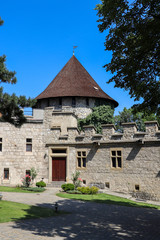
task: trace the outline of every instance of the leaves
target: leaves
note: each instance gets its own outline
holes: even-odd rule
[[[103,0],[102,4],[98,4],[96,8],[99,18],[99,30],[102,32],[109,28],[109,32],[106,37],[105,49],[113,52],[111,61],[105,65],[106,71],[110,71],[114,76],[107,82],[115,82],[115,87],[119,87],[129,91],[129,94],[136,100],[143,98],[142,108],[140,104],[138,108],[148,109],[149,106],[149,112],[156,112],[160,96],[160,45],[160,32],[159,28],[160,24],[160,0],[137,0],[130,2],[123,0],[115,1],[107,0]]]
[[[81,130],[83,130],[83,126],[88,125],[94,125],[98,133],[101,133],[102,129],[101,126],[102,124],[113,123],[113,117],[114,111],[110,106],[104,105],[96,107],[93,108],[93,112],[84,119],[79,119],[78,122],[78,128]]]
[[[116,115],[114,118],[114,123],[116,127],[117,131],[122,132],[123,130],[122,123],[131,122],[135,122],[139,131],[145,131],[145,126],[144,122],[147,121],[151,121],[158,120],[156,121],[160,122],[160,118],[154,114],[148,114],[144,112],[134,112],[134,109],[130,108],[131,109],[124,108],[123,111],[119,112],[119,115]]]

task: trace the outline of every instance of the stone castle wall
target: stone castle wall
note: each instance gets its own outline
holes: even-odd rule
[[[59,111],[64,111],[68,112],[68,111],[72,112],[79,118],[84,118],[88,116],[92,111],[92,109],[95,105],[95,99],[93,98],[89,98],[89,104],[90,105],[86,106],[86,98],[84,97],[76,97],[76,105],[74,106],[72,106],[72,97],[63,97],[62,100],[62,105],[59,105],[59,98],[45,99],[41,100],[41,104],[38,106],[42,109],[44,109],[50,106],[54,111],[58,110]]]
[[[47,144],[51,147],[69,147],[68,159],[69,165],[68,174],[68,178],[70,181],[73,171],[80,170],[82,179],[86,182],[87,186],[92,183],[100,183],[105,186],[109,186],[112,191],[131,192],[135,191],[137,185],[140,191],[149,193],[154,199],[160,199],[160,194],[159,190],[160,186],[160,133],[158,130],[157,122],[146,122],[146,132],[138,132],[135,123],[123,123],[123,133],[116,133],[114,125],[111,124],[103,125],[102,129],[103,133],[97,135],[93,126],[86,126],[83,133],[79,133],[76,127],[71,127],[67,128],[67,133],[64,138],[60,128],[55,128],[51,130],[52,136],[56,135],[53,145],[50,140]],[[120,149],[122,152],[122,168],[117,169],[111,168],[111,149]],[[86,151],[87,155],[87,159],[86,168],[77,168],[77,151]]]
[[[158,130],[157,122],[146,122],[146,132],[138,132],[135,123],[127,123],[123,124],[123,133],[117,133],[113,124],[103,125],[102,130],[103,134],[96,134],[95,130],[93,126],[88,126],[84,127],[84,132],[79,133],[76,125],[77,117],[71,112],[64,112],[62,113],[55,111],[51,108],[45,108],[43,120],[37,120],[31,119],[19,129],[8,123],[0,122],[0,138],[2,138],[2,151],[0,151],[0,184],[20,184],[26,170],[35,167],[38,171],[37,181],[43,178],[47,183],[52,181],[52,172],[51,149],[66,148],[67,167],[66,170],[66,181],[71,182],[72,173],[79,169],[82,179],[86,181],[86,184],[97,183],[110,188],[112,191],[129,192],[135,191],[138,185],[140,191],[149,193],[156,199],[160,199],[160,133]],[[122,155],[122,167],[117,169],[111,166],[111,150],[121,149]],[[78,168],[77,161],[77,151],[86,151],[86,167],[82,168]],[[32,152],[26,152],[26,138],[32,138]],[[4,168],[9,168],[10,178],[7,180],[3,180]],[[59,121],[59,126],[56,125]]]
[[[33,167],[37,170],[40,177],[48,178],[47,167],[48,169],[48,162],[46,162],[44,158],[45,150],[43,124],[34,122],[26,123],[20,128],[16,128],[16,127],[8,123],[0,122],[0,138],[2,138],[2,150],[0,153],[0,184],[12,184],[14,185],[22,183],[22,179],[25,175],[26,171]],[[26,152],[26,138],[32,139],[32,152]],[[9,169],[9,180],[4,180],[4,169]]]

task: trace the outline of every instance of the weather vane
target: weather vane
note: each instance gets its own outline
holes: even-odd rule
[[[73,46],[73,54],[74,56],[75,52],[74,50],[79,46]]]

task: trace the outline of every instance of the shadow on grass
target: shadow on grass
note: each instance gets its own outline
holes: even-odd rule
[[[15,229],[19,229],[24,230],[29,232],[33,235],[55,239],[72,240],[70,239],[79,240],[84,240],[105,239],[124,240],[139,239],[137,240],[151,239],[158,240],[160,232],[159,225],[160,215],[160,211],[152,209],[136,208],[131,208],[120,206],[104,204],[99,204],[82,201],[76,201],[68,199],[63,199],[58,201],[59,211],[66,211],[72,213],[70,214],[58,215],[54,217],[36,219],[32,219],[23,221],[16,222],[12,227]],[[42,207],[46,207],[50,209],[54,208],[54,204],[46,203],[36,205]],[[33,210],[31,206],[31,210],[27,210],[28,217],[30,215],[30,211]],[[21,218],[23,220],[26,218]]]
[[[72,194],[62,193],[58,193],[57,196],[64,198],[72,199],[76,200],[85,201],[94,202],[102,204],[117,205],[130,207],[149,208],[156,209],[160,209],[160,206],[157,206],[141,202],[135,202],[131,200],[114,196],[105,194],[89,195],[82,195],[76,194],[78,195]]]
[[[62,211],[55,212],[54,204],[50,204],[50,208],[46,208],[43,206],[37,207],[39,206],[33,206],[19,203],[7,201],[0,201],[0,207],[1,211],[0,218],[0,223],[8,222],[13,221],[17,221],[29,219],[34,218],[42,218],[49,217],[58,216],[62,214],[67,214],[66,212]]]

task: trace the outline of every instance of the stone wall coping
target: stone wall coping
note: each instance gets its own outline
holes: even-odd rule
[[[100,139],[104,136],[101,134],[95,134],[93,135],[92,136],[92,140],[99,139]]]
[[[135,132],[134,135],[148,135],[148,133],[144,132]]]
[[[61,132],[61,127],[59,126],[53,126],[52,125],[51,130],[60,130]]]
[[[61,135],[60,134],[59,139],[68,139],[68,135]]]
[[[91,136],[96,137],[102,137],[104,135],[102,134],[94,134]]]
[[[115,130],[116,129],[114,124],[102,124],[101,127],[102,125],[102,129],[105,128],[112,128],[112,126]]]
[[[52,115],[72,115],[76,118],[78,118],[75,114],[75,113],[68,111],[52,111]]]
[[[128,123],[123,123],[120,125],[125,126],[136,126],[137,128],[137,124],[134,122],[126,122]]]
[[[67,127],[67,130],[77,130],[79,132],[78,128],[76,127]]]
[[[83,128],[94,128],[95,129],[94,125],[87,125],[83,126]]]
[[[37,124],[41,123],[42,125],[43,121],[44,120],[38,119],[26,119],[26,123],[33,123]],[[24,122],[24,124],[25,124],[25,123]]]
[[[77,135],[76,138],[84,138],[85,136],[85,134],[79,134],[81,135]]]
[[[117,133],[119,132],[113,134],[110,136],[114,136],[112,137],[117,136],[123,136],[123,133]]]
[[[126,143],[127,144],[138,143],[138,142],[137,138],[136,140],[117,140],[101,141],[97,141],[101,144],[109,145],[110,144],[122,144]],[[146,140],[143,140],[144,145],[146,143],[154,142],[152,143],[159,143],[160,145],[160,139],[150,139]],[[63,145],[84,145],[84,143],[80,142],[67,142],[63,143]],[[47,145],[62,146],[62,143],[58,142],[60,143],[56,142],[58,143],[54,142],[54,143],[49,142],[45,144]],[[93,141],[88,141],[90,142],[85,142],[85,145],[92,145],[93,143]]]
[[[159,126],[158,121],[154,120],[156,121],[145,121],[144,124],[148,125],[157,124],[157,126]]]

